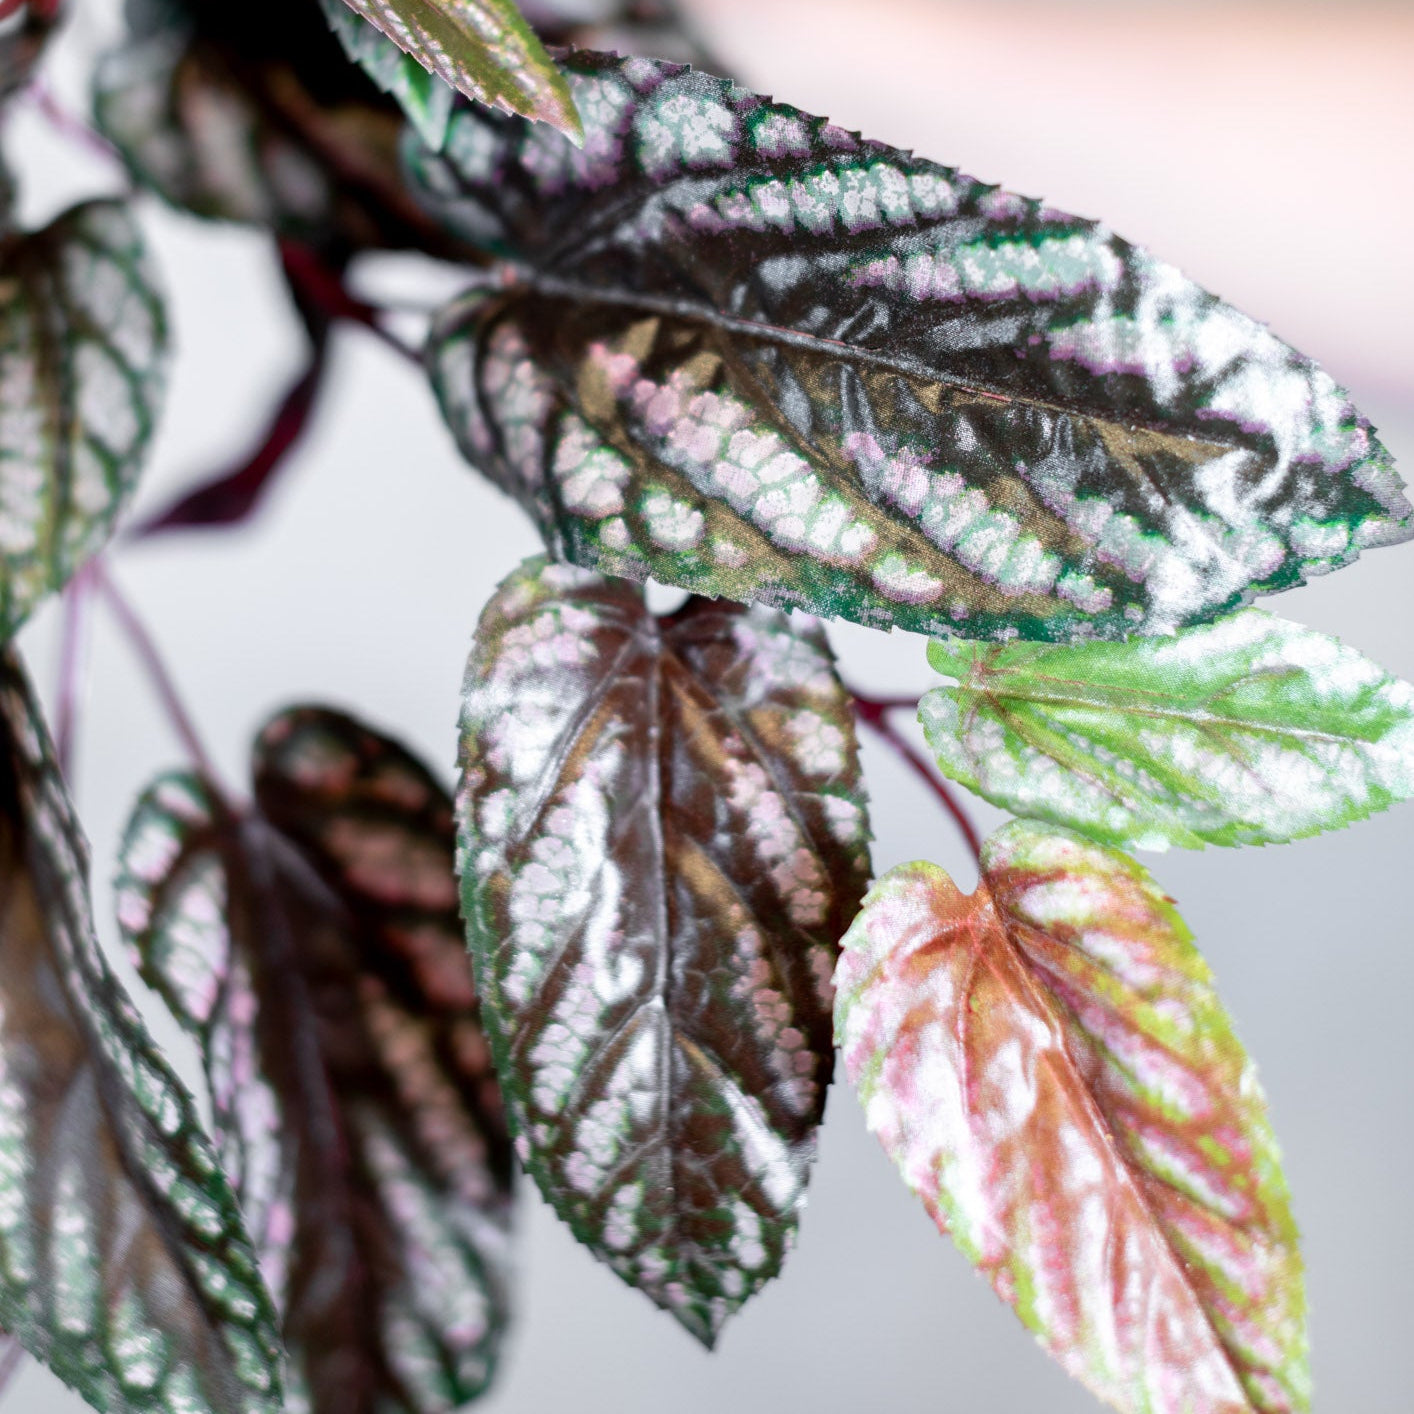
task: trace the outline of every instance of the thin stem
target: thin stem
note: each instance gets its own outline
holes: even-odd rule
[[[26,89],[26,96],[32,101],[39,112],[60,135],[110,163],[121,163],[121,157],[117,150],[102,134],[62,105],[47,85],[41,80],[33,80]]]
[[[345,285],[342,270],[333,267],[313,248],[301,242],[285,239],[279,242],[280,255],[286,278],[295,294],[321,310],[328,318],[355,323],[367,329],[402,357],[422,368],[422,355],[385,326],[383,311],[351,294]]]
[[[888,716],[889,711],[904,708],[917,709],[917,700],[904,698],[874,699],[855,694],[855,710],[860,721],[867,725],[896,752],[929,787],[941,802],[965,840],[975,859],[980,863],[981,842],[979,834],[964,806],[907,739],[894,726]]]
[[[76,574],[64,593],[55,728],[56,753],[61,774],[72,786],[78,704],[86,639],[88,600],[92,585],[92,571],[86,564]]]
[[[94,562],[92,572],[95,586],[106,600],[108,607],[124,633],[147,674],[164,712],[198,772],[219,796],[224,796],[219,776],[198,734],[157,646],[140,618],[100,564]]]

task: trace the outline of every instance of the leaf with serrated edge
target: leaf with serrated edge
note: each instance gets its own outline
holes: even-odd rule
[[[655,620],[635,586],[533,559],[506,580],[483,614],[467,672],[458,803],[464,914],[520,1158],[578,1239],[710,1346],[727,1317],[778,1271],[795,1230],[832,1066],[829,978],[839,938],[868,880],[867,829],[850,706],[819,628],[769,611],[692,600],[675,615]]]
[[[918,715],[942,771],[1005,810],[1074,828],[1114,845],[1153,848],[1279,843],[1339,828],[1414,795],[1414,688],[1327,635],[1253,608],[1169,638],[1071,646],[932,643],[928,655],[934,669],[958,679],[958,685],[933,689],[922,698]]]
[[[0,244],[0,560],[0,638],[9,638],[43,597],[61,588],[80,565],[105,544],[141,470],[165,384],[167,329],[163,306],[138,228],[125,203],[97,200],[71,209],[44,229]]]
[[[0,1325],[93,1405],[114,1414],[278,1414],[281,1356],[274,1317],[236,1204],[190,1101],[98,950],[89,909],[87,848],[53,760],[46,729],[17,659],[9,649],[0,663],[0,767],[4,780],[0,846],[0,1166]]]
[[[259,816],[226,817],[193,776],[165,776],[144,795],[128,828],[118,889],[124,931],[144,973],[200,1045],[220,1143],[284,1320],[292,1408],[319,1414],[446,1414],[484,1391],[492,1376],[507,1315],[510,1149],[456,910],[451,800],[404,749],[335,712],[300,708],[277,716],[259,737],[255,760],[256,795],[291,835]]]
[[[943,870],[924,862],[900,866],[878,882],[846,935],[837,974],[836,1035],[869,1125],[934,1218],[1065,1369],[1125,1414],[1289,1414],[1309,1407],[1304,1290],[1295,1227],[1260,1087],[1216,995],[1210,974],[1174,906],[1134,860],[1067,831],[1015,821],[986,841],[978,891],[965,897]]]
[[[319,0],[326,19],[351,61],[361,66],[378,87],[396,99],[423,142],[433,149],[440,148],[446,136],[455,90],[411,55],[406,53],[369,21],[356,13],[342,0]]]
[[[587,126],[582,152],[552,133],[468,107],[456,110],[442,155],[412,154],[425,202],[462,235],[512,258],[504,289],[475,291],[442,312],[429,343],[430,366],[445,416],[466,457],[528,508],[555,557],[610,573],[936,635],[1053,641],[1171,631],[1350,561],[1361,548],[1414,534],[1389,456],[1331,378],[1257,324],[1106,229],[853,134],[709,76],[662,63],[577,52],[563,60]]]
[[[469,98],[553,126],[577,142],[582,139],[582,124],[566,81],[512,0],[345,0],[353,10],[440,79]]]

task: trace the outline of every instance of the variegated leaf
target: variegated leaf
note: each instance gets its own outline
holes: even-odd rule
[[[244,0],[238,4],[206,3],[202,0],[156,0],[129,12],[131,32],[123,46],[102,57],[95,76],[94,110],[99,127],[117,147],[133,176],[175,206],[203,217],[256,224],[284,236],[339,250],[383,247],[420,249],[442,257],[476,259],[464,245],[446,237],[410,197],[399,170],[398,147],[404,114],[343,51],[314,0]]]
[[[925,694],[918,711],[929,743],[944,773],[1013,813],[1050,820],[1114,844],[1158,849],[1283,842],[1344,826],[1414,795],[1414,688],[1326,635],[1252,608],[1170,638],[1076,645],[932,643],[930,663],[959,682]]]
[[[1126,1414],[1287,1414],[1309,1407],[1304,1290],[1295,1227],[1260,1088],[1175,906],[1134,860],[1066,831],[1015,821],[985,843],[978,891],[965,897],[943,870],[923,862],[898,867],[875,886],[847,935],[837,974],[836,1034],[870,1126],[931,1214],[1065,1369]]]
[[[186,1093],[165,1062],[96,945],[89,905],[87,848],[53,760],[46,729],[12,649],[0,662],[0,758],[4,800],[0,834],[0,1325],[97,1408],[117,1414],[277,1414],[282,1408],[275,1320],[237,1206]]]
[[[125,841],[119,889],[120,918],[144,972],[201,1046],[219,1139],[282,1315],[291,1358],[289,1409],[324,1414],[447,1414],[487,1388],[506,1320],[511,1156],[456,912],[450,799],[403,749],[335,713],[306,708],[276,717],[256,744],[256,792],[300,843],[258,815],[235,821],[189,776],[165,776],[140,801]]]
[[[347,5],[435,76],[473,100],[553,126],[578,142],[584,130],[564,78],[512,0],[346,0]]]
[[[940,635],[1051,640],[1156,633],[1211,619],[1247,598],[1347,563],[1362,547],[1408,538],[1410,510],[1386,452],[1331,378],[1257,324],[1107,230],[675,65],[577,52],[564,59],[587,129],[582,152],[551,132],[471,108],[457,110],[443,154],[413,158],[426,202],[463,235],[513,258],[499,287],[478,290],[445,311],[428,354],[443,410],[466,456],[529,509],[555,556],[608,572]]]
[[[794,1234],[832,1067],[829,978],[838,940],[868,880],[867,827],[850,708],[820,630],[772,612],[693,600],[671,617],[654,619],[635,586],[532,559],[504,583],[483,614],[466,677],[459,812],[464,913],[520,1157],[577,1238],[710,1346],[726,1318],[777,1271]]]
[[[166,317],[139,231],[126,204],[97,200],[71,209],[40,231],[0,241],[0,555],[0,638],[9,638],[41,599],[62,587],[78,567],[105,543],[140,471],[164,390],[167,346]]]

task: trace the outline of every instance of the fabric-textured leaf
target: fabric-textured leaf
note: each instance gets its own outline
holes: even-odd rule
[[[9,638],[41,599],[62,587],[78,567],[104,544],[139,475],[165,386],[167,328],[163,307],[138,228],[125,204],[114,201],[96,201],[73,208],[44,229],[0,243],[0,513],[0,638]]]
[[[1102,227],[855,135],[709,76],[662,63],[576,52],[563,60],[587,127],[582,152],[551,132],[467,107],[454,113],[443,155],[413,154],[412,167],[428,204],[462,235],[512,258],[503,288],[477,290],[446,310],[434,331],[428,356],[444,412],[466,456],[531,511],[555,557],[612,573],[937,635],[1058,641],[1172,631],[1350,561],[1361,547],[1408,538],[1410,510],[1386,452],[1331,378],[1258,325]]]
[[[0,662],[0,769],[4,797],[0,828],[0,1180],[0,1325],[97,1408],[117,1414],[279,1414],[281,1352],[274,1319],[236,1204],[190,1102],[97,948],[88,901],[87,849],[56,769],[46,731],[19,664],[9,650]]]
[[[383,247],[420,249],[442,257],[476,259],[464,244],[448,238],[411,198],[399,169],[398,143],[404,124],[402,109],[345,55],[315,0],[247,0],[235,5],[199,0],[151,0],[129,8],[130,35],[124,44],[101,59],[95,77],[94,108],[98,125],[118,148],[133,176],[175,206],[203,217],[260,225],[285,236],[341,251]]]
[[[836,1033],[870,1125],[930,1213],[1065,1369],[1126,1414],[1284,1414],[1309,1407],[1304,1291],[1295,1228],[1259,1084],[1213,989],[1211,977],[1173,905],[1134,860],[1066,831],[1015,821],[985,843],[978,891],[965,897],[941,868],[921,863],[899,866],[876,885],[846,937],[837,975]]]
[[[693,600],[671,617],[654,619],[635,586],[532,559],[504,583],[483,614],[466,677],[459,809],[463,910],[520,1157],[579,1240],[709,1345],[727,1317],[776,1272],[793,1237],[832,1068],[829,980],[840,936],[868,881],[867,828],[850,708],[820,630],[769,611]]]
[[[550,125],[578,141],[582,136],[581,122],[565,80],[535,34],[519,12],[513,0],[345,0],[350,7],[440,79],[469,98]]]
[[[1026,644],[982,645],[934,642],[928,652],[933,667],[959,681],[925,694],[918,714],[942,771],[1004,809],[1071,827],[1113,844],[1151,848],[1283,842],[1339,828],[1414,795],[1414,688],[1328,636],[1254,608],[1170,638],[1067,646]]]
[[[224,1162],[233,1178],[282,1319],[291,1356],[289,1410],[321,1414],[448,1414],[487,1388],[506,1319],[511,1155],[456,910],[451,801],[424,769],[396,745],[334,712],[301,708],[272,720],[256,745],[256,794],[290,835],[262,816],[229,818],[194,776],[160,779],[139,802],[124,843],[119,918],[144,972],[201,1047]]]

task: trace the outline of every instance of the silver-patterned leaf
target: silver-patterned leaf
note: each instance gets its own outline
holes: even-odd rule
[[[450,799],[401,748],[337,714],[306,710],[277,717],[257,743],[257,795],[300,824],[300,845],[259,815],[234,820],[191,775],[164,776],[140,800],[126,836],[119,888],[120,921],[143,971],[201,1047],[220,1146],[285,1324],[290,1414],[447,1414],[483,1391],[491,1379],[507,1316],[510,1150],[457,917]]]
[[[89,912],[86,846],[56,769],[44,726],[17,660],[9,652],[0,665],[0,767],[4,800],[0,823],[0,1299],[0,1324],[96,1407],[117,1414],[278,1414],[282,1407],[275,1319],[235,1202],[186,1093],[168,1067],[98,949]]]
[[[411,155],[429,210],[512,263],[438,318],[428,356],[443,411],[466,457],[526,506],[556,557],[605,572],[942,636],[1059,641],[1172,631],[1350,562],[1362,548],[1409,538],[1414,526],[1388,453],[1334,380],[1263,327],[1100,225],[877,143],[713,77],[669,64],[577,51],[563,59],[587,126],[580,152],[552,132],[468,106],[456,109],[442,154]]]
[[[125,203],[97,200],[72,209],[42,230],[0,244],[0,562],[0,637],[9,638],[43,596],[60,589],[78,567],[103,545],[136,482],[153,429],[165,383],[168,326],[139,230]]]
[[[709,1345],[727,1317],[778,1270],[795,1231],[832,1067],[829,978],[838,943],[868,880],[867,827],[850,704],[818,627],[769,611],[694,599],[671,617],[654,619],[635,586],[533,559],[506,580],[483,614],[466,677],[459,800],[463,909],[519,1155],[559,1214],[595,1253]]]

